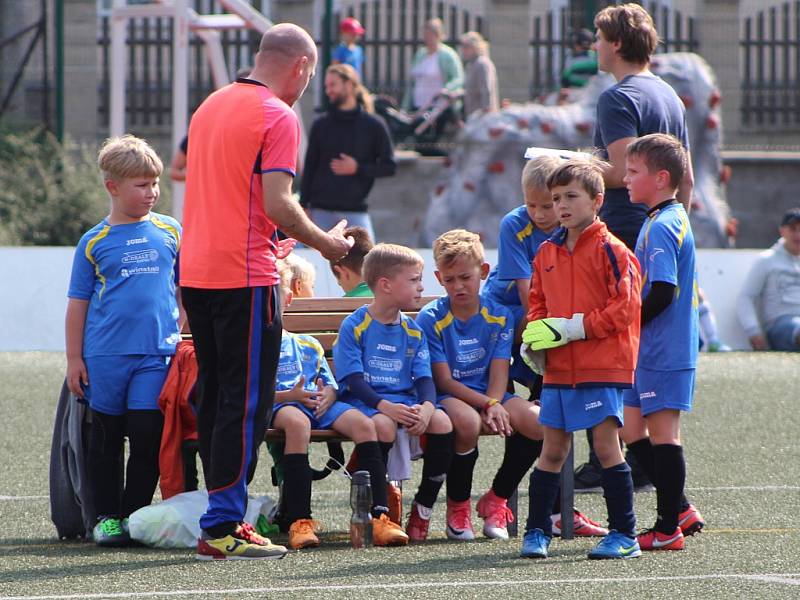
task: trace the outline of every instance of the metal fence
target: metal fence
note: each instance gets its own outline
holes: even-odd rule
[[[744,20],[743,38],[741,42],[743,71],[741,109],[743,125],[747,126],[791,128],[796,130],[800,124],[800,1],[796,0],[760,11],[753,17],[749,17]]]
[[[530,90],[531,98],[536,98],[560,88],[561,73],[570,53],[570,33],[583,27],[593,31],[593,17],[596,12],[607,6],[621,3],[613,1],[599,0],[594,2],[573,2],[557,11],[549,11],[546,15],[534,17],[532,27],[532,38],[530,42],[533,69]],[[657,1],[638,3],[644,6],[653,17],[661,41],[656,52],[696,52],[699,46],[695,31],[695,22],[693,17],[684,16],[681,12]]]
[[[372,0],[351,3],[333,15],[331,39],[337,40],[339,22],[346,17],[356,17],[364,26],[367,32],[360,44],[364,49],[364,83],[374,93],[390,95],[400,100],[408,78],[414,52],[423,44],[422,33],[425,22],[436,17],[442,19],[446,36],[445,43],[455,48],[462,33],[472,30],[483,33],[484,27],[483,17],[465,8],[462,2],[453,1],[449,2],[426,0]],[[323,21],[320,31],[325,30]]]

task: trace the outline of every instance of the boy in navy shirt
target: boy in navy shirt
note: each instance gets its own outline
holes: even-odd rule
[[[358,469],[369,471],[372,481],[383,482],[386,478],[386,468],[382,458],[373,421],[349,404],[337,400],[337,385],[328,365],[321,344],[311,336],[291,333],[283,330],[280,355],[276,378],[275,406],[273,410],[272,427],[285,431],[286,439],[282,460],[287,517],[289,524],[289,545],[293,550],[318,546],[320,542],[315,532],[319,529],[317,522],[311,519],[311,495],[312,473],[308,459],[308,447],[311,429],[331,429],[353,440],[358,458]],[[292,301],[292,269],[284,262],[280,266],[282,307],[290,305]],[[381,514],[387,512],[386,486],[373,485],[373,516],[379,520]]]
[[[636,252],[642,271],[642,304],[640,349],[634,388],[625,392],[623,438],[656,487],[658,516],[655,526],[637,537],[642,550],[681,550],[684,546],[684,535],[693,535],[705,525],[699,512],[684,496],[686,468],[680,437],[680,412],[691,411],[698,349],[698,291],[696,275],[694,240],[687,213],[676,198],[676,190],[687,168],[688,157],[679,139],[663,134],[651,134],[637,139],[627,148],[625,181],[633,201],[647,207],[647,218],[638,237]]]
[[[129,135],[108,140],[99,152],[98,162],[111,203],[111,214],[81,237],[75,252],[69,288],[66,324],[67,380],[70,391],[90,405],[92,420],[89,436],[88,473],[98,522],[92,535],[99,546],[121,546],[130,542],[126,518],[137,509],[150,504],[159,476],[158,462],[163,418],[158,406],[158,398],[180,335],[179,318],[181,314],[176,272],[182,227],[172,217],[150,212],[159,199],[159,179],[164,166],[147,142]],[[125,435],[130,441],[130,450],[124,488],[121,458]]]
[[[365,258],[363,270],[365,279],[374,295],[373,302],[358,309],[343,321],[334,350],[334,358],[342,400],[353,404],[374,421],[385,460],[401,426],[412,436],[426,435],[422,480],[413,502],[406,534],[383,514],[378,524],[398,534],[392,540],[393,546],[426,539],[433,506],[451,464],[453,440],[452,424],[446,413],[438,407],[435,388],[431,374],[428,346],[422,328],[400,311],[417,306],[423,290],[422,280],[423,260],[415,251],[402,246],[382,243],[375,246]],[[381,483],[373,483],[373,489]]]

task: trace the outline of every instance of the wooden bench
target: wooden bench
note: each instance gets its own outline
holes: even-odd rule
[[[332,370],[336,368],[331,359],[332,347],[342,321],[355,310],[371,300],[362,298],[320,298],[296,299],[284,311],[284,327],[287,331],[312,335],[320,342],[324,349]],[[574,503],[574,481],[573,474],[574,464],[573,451],[571,448],[562,470],[561,483],[561,514],[567,517],[572,514]],[[349,441],[347,438],[329,430],[311,430],[311,442]],[[508,525],[509,535],[517,537],[518,533],[518,492],[516,489],[507,503],[514,516],[514,521]],[[572,539],[574,534],[572,518],[562,518],[561,539]],[[284,431],[269,429],[264,436],[267,442],[281,442],[285,440]],[[422,298],[421,307],[437,297]],[[416,317],[417,310],[404,311],[409,316]]]

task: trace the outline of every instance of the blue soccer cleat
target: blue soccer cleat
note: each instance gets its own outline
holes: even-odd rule
[[[523,558],[547,558],[548,554],[548,548],[552,538],[544,533],[542,529],[536,528],[526,532],[523,539],[522,549],[520,555]]]
[[[641,556],[641,549],[636,538],[627,536],[615,530],[611,530],[588,554],[588,559],[627,559]]]

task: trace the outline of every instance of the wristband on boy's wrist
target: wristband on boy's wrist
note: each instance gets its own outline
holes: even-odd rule
[[[483,412],[487,412],[491,407],[497,404],[499,404],[499,400],[495,398],[490,397],[487,401],[482,408]]]

